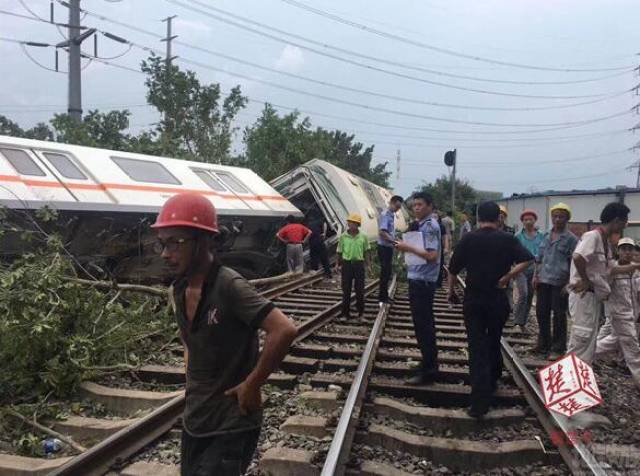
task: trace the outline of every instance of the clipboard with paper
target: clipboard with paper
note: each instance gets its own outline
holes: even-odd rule
[[[423,233],[419,231],[413,232],[405,232],[402,237],[403,241],[412,246],[420,249],[424,249],[424,240]],[[404,256],[406,266],[412,266],[423,265],[428,264],[426,260],[415,254],[409,252],[405,252]]]

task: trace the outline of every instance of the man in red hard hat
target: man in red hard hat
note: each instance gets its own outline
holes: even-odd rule
[[[213,240],[218,231],[216,211],[211,202],[203,196],[194,194],[179,194],[169,199],[162,208],[153,227],[158,233],[157,249],[176,277],[171,290],[177,322],[183,339],[186,374],[186,400],[183,421],[181,475],[242,475],[250,463],[258,441],[262,420],[260,389],[269,376],[280,364],[297,333],[296,327],[282,312],[260,294],[238,273],[220,264],[214,251]],[[259,355],[257,331],[261,327],[266,333],[263,350]]]
[[[519,326],[522,333],[527,333],[526,327],[533,299],[534,291],[532,282],[535,268],[533,262],[526,270],[518,275],[515,280],[515,286],[517,290],[517,298],[514,303],[514,323]],[[524,227],[515,236],[526,249],[536,258],[540,246],[545,236],[535,227],[538,218],[537,213],[531,209],[524,209],[520,215],[520,220]]]

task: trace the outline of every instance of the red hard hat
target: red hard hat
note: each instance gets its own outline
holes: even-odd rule
[[[532,215],[537,222],[538,217],[536,212],[534,210],[530,209],[524,209],[520,216],[520,220],[522,221],[526,215]]]
[[[152,228],[185,227],[200,229],[214,233],[218,233],[217,213],[215,208],[209,199],[201,195],[190,193],[182,193],[174,196],[166,201],[159,213],[156,222],[151,226]]]

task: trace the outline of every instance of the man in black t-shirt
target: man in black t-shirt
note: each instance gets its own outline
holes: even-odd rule
[[[499,206],[494,202],[484,202],[478,208],[479,228],[465,235],[455,248],[450,264],[449,283],[449,301],[454,302],[454,289],[457,275],[465,268],[467,272],[463,311],[469,347],[469,364],[472,390],[471,395],[471,406],[468,412],[473,418],[479,418],[487,413],[492,395],[497,387],[497,381],[502,371],[502,362],[500,352],[500,343],[503,327],[511,309],[505,293],[510,281],[529,266],[534,258],[513,235],[499,230]]]
[[[262,412],[261,388],[271,373],[280,365],[297,333],[295,325],[272,303],[259,294],[246,280],[233,270],[220,264],[213,248],[213,239],[219,233],[216,210],[209,199],[201,195],[185,193],[173,196],[164,204],[152,228],[157,230],[158,241],[155,247],[176,279],[170,294],[183,343],[186,372],[186,384],[181,451],[181,476],[212,475],[239,476],[245,472],[250,463],[257,444],[263,417]],[[260,353],[258,335],[260,328],[266,333]]]

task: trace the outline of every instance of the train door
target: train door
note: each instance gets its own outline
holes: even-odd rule
[[[115,203],[116,201],[107,190],[92,177],[89,171],[83,168],[73,155],[63,152],[55,151],[55,152],[36,150],[36,155],[49,171],[75,196],[77,200],[83,203]]]
[[[51,202],[75,202],[78,200],[71,191],[65,186],[57,176],[53,174],[31,150],[22,147],[0,145],[0,154],[11,166],[17,175],[16,178],[21,182],[28,187],[34,197],[39,200]]]

